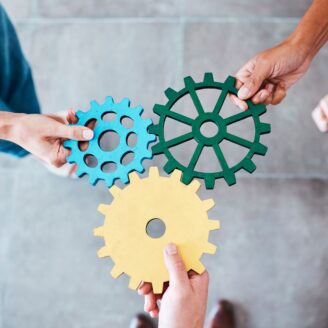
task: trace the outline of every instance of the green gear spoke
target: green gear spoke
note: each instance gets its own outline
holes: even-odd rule
[[[191,126],[193,124],[194,120],[191,118],[184,115],[170,110],[171,111],[167,111],[166,116],[167,116],[182,123],[186,124]]]
[[[227,95],[227,91],[222,90],[213,111],[215,114],[219,115],[220,112],[225,100]]]
[[[204,110],[197,93],[195,90],[196,89],[190,89],[189,91],[191,98],[198,113],[200,115],[204,113]]]
[[[244,111],[243,111],[228,117],[224,119],[226,125],[228,125],[232,124],[249,117],[252,116],[252,111],[250,110],[246,110]]]
[[[194,178],[193,173],[195,167],[200,157],[202,152],[205,145],[199,142],[196,148],[190,161],[188,166],[184,172],[182,177],[182,181],[187,184],[189,184],[192,180]]]
[[[229,185],[231,185],[235,183],[236,181],[234,173],[231,171],[228,165],[224,155],[219,144],[216,144],[212,146],[217,157],[223,171],[224,178]]]
[[[180,144],[188,141],[192,139],[193,139],[193,133],[191,132],[185,134],[175,138],[168,141],[166,141],[166,147],[168,148],[176,146]]]
[[[230,133],[226,133],[225,138],[227,140],[244,147],[250,149],[253,147],[253,143],[250,141],[232,134]]]

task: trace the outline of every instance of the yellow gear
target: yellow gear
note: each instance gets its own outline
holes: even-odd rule
[[[199,260],[203,253],[215,254],[216,246],[208,242],[209,231],[219,229],[219,220],[209,220],[207,211],[215,205],[213,199],[201,200],[196,193],[201,183],[195,180],[187,186],[180,182],[181,172],[176,170],[168,177],[160,176],[157,167],[151,167],[148,178],[141,178],[134,172],[129,175],[131,183],[123,190],[115,186],[109,190],[114,199],[110,205],[100,204],[98,210],[106,216],[104,225],[94,230],[94,235],[103,237],[106,245],[97,252],[99,257],[111,257],[115,264],[111,272],[112,277],[116,278],[125,273],[131,277],[129,287],[136,290],[142,281],[152,283],[154,293],[162,293],[163,283],[169,281],[169,276],[163,260],[163,249],[166,244],[172,242],[178,246],[179,252],[185,264],[186,271],[193,270],[198,273],[202,273],[206,269]],[[165,233],[159,238],[151,238],[146,231],[147,224],[154,218],[160,218],[165,224]]]

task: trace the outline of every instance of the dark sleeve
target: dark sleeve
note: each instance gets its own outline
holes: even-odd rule
[[[24,56],[15,30],[11,22],[2,5],[0,5],[0,110],[21,113],[40,113],[40,109],[34,85],[30,67]],[[9,153],[19,156],[27,155],[27,152],[23,151],[19,146],[0,140],[0,151]]]

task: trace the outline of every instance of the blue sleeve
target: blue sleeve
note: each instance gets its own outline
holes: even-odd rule
[[[15,29],[1,4],[0,6],[0,91],[0,110],[18,113],[40,113],[40,109],[33,81],[32,73],[21,49],[19,41]],[[20,157],[24,156],[28,153],[20,147],[12,143],[0,139],[0,151],[12,154]]]

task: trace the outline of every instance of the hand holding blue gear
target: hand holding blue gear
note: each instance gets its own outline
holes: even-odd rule
[[[140,106],[131,109],[129,99],[125,98],[119,103],[114,103],[112,97],[107,97],[104,104],[100,105],[96,101],[92,101],[90,110],[86,112],[78,111],[76,114],[78,121],[75,125],[87,126],[90,121],[96,120],[96,125],[94,129],[94,138],[88,142],[88,148],[82,151],[79,146],[79,142],[75,140],[67,140],[64,144],[65,147],[71,149],[71,153],[67,158],[67,162],[77,164],[77,176],[81,177],[85,174],[89,174],[89,180],[90,184],[95,185],[100,180],[104,180],[107,186],[111,187],[114,183],[116,179],[120,179],[123,183],[129,183],[129,172],[136,171],[141,173],[145,170],[141,162],[145,159],[150,159],[153,157],[151,152],[148,148],[149,144],[156,140],[156,136],[147,132],[148,128],[153,122],[149,119],[145,120],[140,117],[144,109]],[[100,140],[104,133],[111,131],[117,133],[120,138],[119,144],[113,151],[105,151],[100,146]],[[132,161],[126,165],[121,162],[124,156],[132,151],[134,156]],[[132,133],[136,134],[137,138],[136,144],[132,147],[129,146],[127,140]],[[97,159],[97,165],[94,167],[87,165],[87,157],[91,155]],[[128,128],[123,125],[121,120],[127,117],[133,121],[133,127]],[[116,167],[114,171],[110,172],[104,172],[104,166],[109,163],[114,163]],[[104,116],[109,113],[114,113],[116,117],[111,121],[104,120]]]

